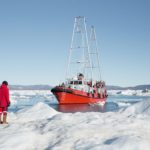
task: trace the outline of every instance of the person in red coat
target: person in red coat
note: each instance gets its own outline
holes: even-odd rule
[[[1,86],[0,87],[0,123],[3,124],[1,123],[7,124],[7,120],[6,122],[7,118],[7,110],[10,104],[9,94],[8,83],[7,81],[3,81]],[[3,115],[3,122],[1,119],[2,113]]]

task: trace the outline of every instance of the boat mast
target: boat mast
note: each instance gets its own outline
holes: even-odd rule
[[[86,23],[85,17],[79,16],[80,17],[75,17],[74,27],[73,30],[71,44],[69,51],[68,66],[67,65],[66,76],[66,80],[70,79],[68,78],[77,75],[77,73],[83,73],[84,75],[84,76],[88,77],[87,73],[88,75],[90,72],[90,78],[92,78],[92,71],[91,62],[89,48],[88,38],[87,34]],[[89,71],[86,70],[90,68],[91,70]]]
[[[76,24],[74,23],[73,31],[72,36],[71,45],[69,51],[68,63],[66,73],[66,80],[70,79],[69,78],[69,70],[71,58],[72,49],[73,45],[73,41],[75,30]],[[76,19],[75,17],[75,21],[76,23]]]
[[[98,48],[96,34],[94,26],[91,26],[90,38],[89,42],[90,52],[92,63],[92,67],[94,79],[96,79],[100,81],[101,79],[102,81],[100,66],[100,60],[98,50]]]

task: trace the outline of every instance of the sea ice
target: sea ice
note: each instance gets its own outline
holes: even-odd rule
[[[91,112],[83,113],[79,112],[75,113],[62,113],[58,112],[48,105],[44,103],[40,102],[30,107],[25,108],[20,110],[16,112],[12,112],[8,113],[8,117],[9,125],[0,125],[0,150],[7,150],[11,149],[16,150],[22,150],[33,149],[39,150],[43,149],[60,150],[64,149],[67,150],[118,150],[149,150],[150,145],[149,140],[150,142],[150,100],[144,100],[119,111],[115,112],[108,112],[104,113],[96,112]]]

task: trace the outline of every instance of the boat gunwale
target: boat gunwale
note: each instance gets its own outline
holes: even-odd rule
[[[87,95],[91,93],[85,92],[83,92],[88,94],[86,95],[85,95],[74,93],[74,91],[72,91],[76,89],[67,89],[63,87],[55,86],[57,87],[55,87],[50,91],[53,93],[57,93],[58,92],[66,94],[66,93],[71,94],[78,96],[87,97],[85,98],[89,98],[92,99],[90,98],[95,99],[103,99],[107,98],[107,96],[102,98],[98,97],[92,97]],[[57,90],[55,89],[58,88]],[[78,91],[80,90],[75,90]]]

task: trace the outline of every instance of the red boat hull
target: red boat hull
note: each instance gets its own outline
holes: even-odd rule
[[[104,104],[106,102],[106,98],[108,97],[99,98],[101,97],[95,97],[91,94],[90,96],[88,93],[81,91],[69,89],[65,89],[60,87],[56,87],[51,90],[53,94],[54,94],[57,99],[60,105],[61,104],[80,104],[95,103],[100,103]]]

